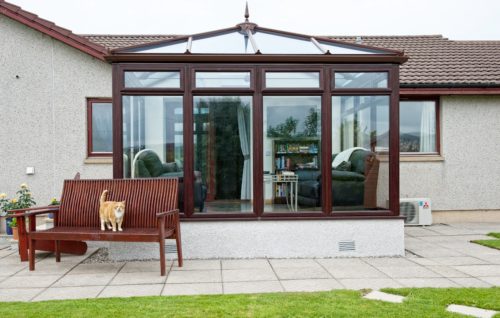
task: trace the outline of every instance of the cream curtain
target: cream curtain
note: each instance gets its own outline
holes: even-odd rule
[[[246,106],[240,103],[237,110],[238,120],[238,128],[241,148],[242,154],[244,158],[244,163],[242,176],[241,193],[241,200],[251,200],[251,165],[250,144],[249,117],[248,110]]]
[[[422,108],[421,118],[420,141],[420,152],[436,152],[435,135],[436,124],[435,119],[435,103],[423,103]]]

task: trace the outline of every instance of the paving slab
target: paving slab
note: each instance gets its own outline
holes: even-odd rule
[[[450,266],[443,265],[439,265],[437,266],[426,266],[426,268],[441,275],[442,276],[447,278],[454,277],[454,278],[459,277],[469,277],[471,276],[463,272],[457,270]]]
[[[286,280],[280,280],[283,286],[285,291],[290,292],[306,292],[323,291],[327,291],[335,289],[342,289],[343,287],[337,280],[329,278],[331,279],[308,279]]]
[[[223,260],[221,261],[222,267],[223,270],[230,269],[271,269],[270,262],[266,259],[235,259],[233,260]]]
[[[11,288],[7,289],[0,289],[0,302],[26,301],[29,301],[34,297],[44,290],[44,288]]]
[[[160,267],[160,262],[158,261],[138,261],[136,262],[128,262],[121,268],[120,273],[145,272],[156,272],[160,273],[161,268]],[[167,263],[166,267],[168,271],[171,267],[173,263],[167,262]]]
[[[117,297],[124,297],[147,296],[159,296],[165,284],[143,284],[137,285],[131,284],[133,285],[121,286],[106,286],[99,295],[98,298]]]
[[[339,282],[347,289],[353,289],[355,290],[366,289],[368,288],[377,290],[383,288],[400,288],[404,286],[392,279],[388,278],[366,278],[362,279],[356,278],[357,279],[348,278],[346,279],[340,279]]]
[[[490,318],[497,314],[498,312],[493,310],[489,310],[473,307],[468,306],[451,304],[446,309],[447,311],[464,315],[471,316],[479,318]]]
[[[149,284],[162,284],[166,282],[167,276],[161,276],[159,271],[157,272],[141,272],[123,273],[121,272],[117,274],[109,284],[112,285],[126,285]]]
[[[465,265],[463,266],[453,266],[453,268],[457,270],[465,273],[471,275],[469,276],[481,277],[496,276],[500,276],[500,265]]]
[[[366,264],[363,265],[345,266],[331,266],[325,267],[328,272],[335,278],[387,278],[387,275],[372,266]]]
[[[203,283],[181,284],[170,284],[166,283],[164,287],[162,294],[163,296],[180,295],[198,295],[219,294],[223,293],[222,287],[222,283]]]
[[[500,276],[495,276],[497,277],[480,277],[479,279],[488,283],[494,286],[500,286]]]
[[[274,269],[275,268],[291,268],[308,267],[306,268],[320,267],[318,263],[313,259],[269,259],[270,262]]]
[[[256,282],[231,282],[223,283],[224,294],[257,293],[263,293],[280,292],[284,290],[280,282],[276,281],[260,281]]]
[[[411,261],[407,259],[403,258],[399,258],[393,257],[395,258],[363,258],[364,261],[369,264],[376,267],[390,267],[394,266],[401,267],[411,266],[415,266],[415,264]]]
[[[428,287],[442,288],[457,287],[461,287],[457,283],[445,278],[397,278],[396,281],[405,287],[415,287],[419,288]]]
[[[174,262],[172,269],[174,271],[178,271],[199,270],[220,270],[221,268],[221,261],[219,260],[185,260],[183,264],[183,267],[178,267],[178,263]]]
[[[265,281],[278,280],[278,278],[271,268],[266,269],[242,269],[222,270],[222,282],[233,282],[254,281]]]
[[[294,267],[288,268],[282,267],[278,267],[274,269],[277,275],[280,280],[303,279],[312,279],[317,278],[315,279],[326,278],[332,278],[331,274],[330,274],[324,269],[320,267],[302,267],[298,268]]]
[[[423,278],[442,277],[441,275],[434,272],[422,266],[407,266],[403,267],[395,266],[390,267],[378,267],[378,271],[379,270],[388,276],[392,278]]]
[[[398,295],[391,294],[379,291],[372,291],[367,294],[363,296],[363,298],[373,300],[377,300],[386,302],[397,303],[401,303],[404,301],[405,297]]]
[[[78,287],[52,287],[47,289],[37,296],[33,301],[55,300],[70,299],[76,299],[95,298],[104,288],[104,286],[80,286]]]
[[[68,275],[64,276],[53,285],[53,287],[59,287],[82,286],[100,286],[109,284],[115,275],[115,273],[96,273],[92,274],[88,274]]]
[[[317,259],[316,261],[321,265],[325,267],[345,267],[358,266],[362,266],[366,265],[365,259],[359,258],[328,258],[326,259]]]
[[[61,277],[60,275],[50,275],[28,276],[19,276],[15,275],[17,276],[12,276],[5,280],[0,283],[0,288],[4,289],[7,288],[39,288],[48,287]]]
[[[406,248],[408,249],[413,253],[421,257],[431,258],[432,257],[453,256],[464,256],[464,253],[458,252],[457,250],[453,249],[446,248],[442,248],[434,246],[435,247],[430,248],[426,248],[418,249]]]
[[[459,256],[457,257],[439,257],[427,258],[427,259],[439,264],[444,265],[472,265],[489,264],[485,261],[474,257],[466,256]]]
[[[68,271],[68,275],[82,274],[97,273],[116,273],[125,264],[121,263],[96,263],[94,264],[80,264],[74,268],[69,272]]]
[[[463,287],[464,287],[485,288],[490,287],[493,285],[479,279],[471,277],[459,277],[457,278],[448,278],[452,281]]]
[[[176,271],[172,270],[169,274],[166,281],[168,283],[213,283],[222,282],[221,271],[219,270],[198,270],[180,271]]]

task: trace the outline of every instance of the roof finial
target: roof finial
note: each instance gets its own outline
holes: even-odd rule
[[[245,13],[244,18],[245,16],[245,22],[249,22],[249,12],[248,5],[248,1],[246,1]]]

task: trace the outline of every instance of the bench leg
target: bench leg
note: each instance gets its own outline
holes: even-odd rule
[[[36,242],[34,239],[30,238],[29,239],[29,251],[28,255],[29,265],[29,269],[30,271],[34,271],[35,269],[35,254]]]
[[[56,262],[60,262],[61,260],[60,246],[60,242],[61,241],[57,240],[55,242],[55,250]]]
[[[160,238],[159,244],[160,246],[160,260],[161,272],[161,276],[165,276],[166,274],[166,270],[165,251],[165,240],[164,238]]]
[[[176,234],[176,245],[178,260],[178,266],[181,267],[183,266],[182,246],[181,241],[180,234],[178,231]]]

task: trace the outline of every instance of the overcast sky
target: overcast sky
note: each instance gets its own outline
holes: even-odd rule
[[[406,35],[441,34],[451,39],[490,40],[500,40],[500,0],[299,0],[249,0],[250,20],[262,26],[313,35]],[[189,34],[229,27],[243,21],[245,0],[240,0],[6,0],[19,6],[59,25],[81,34]]]

